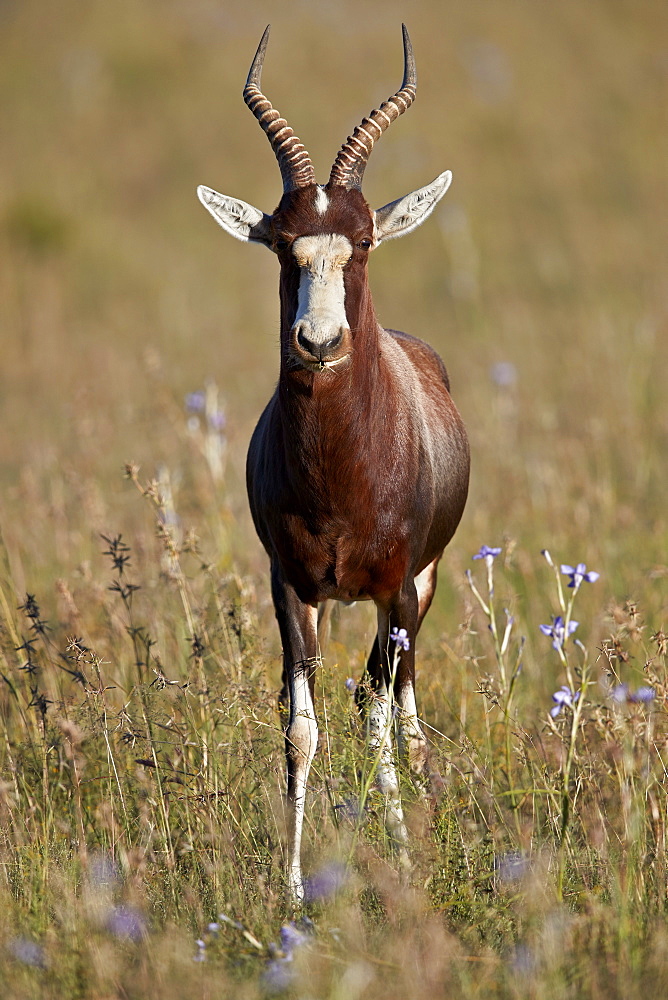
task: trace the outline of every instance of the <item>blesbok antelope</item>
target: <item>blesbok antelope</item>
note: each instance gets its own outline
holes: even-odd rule
[[[427,218],[450,184],[451,172],[374,212],[361,194],[362,176],[375,141],[416,98],[416,72],[410,39],[404,25],[404,78],[400,90],[360,123],[338,153],[326,185],[318,185],[308,151],[259,89],[269,30],[265,30],[249,73],[243,97],[266,133],[279,163],[285,190],[273,215],[201,185],[198,197],[220,225],[237,239],[264,244],[278,256],[280,267],[280,370],[278,385],[253,434],[247,460],[248,495],[256,530],[270,558],[272,594],[283,646],[283,696],[290,706],[285,738],[290,809],[288,872],[290,890],[297,900],[304,896],[300,851],[306,784],[319,736],[314,705],[318,607],[321,602],[372,600],[377,608],[378,631],[366,668],[374,694],[368,708],[369,741],[379,760],[378,781],[387,798],[387,826],[402,849],[406,838],[390,739],[390,684],[393,676],[400,743],[414,771],[423,769],[427,743],[418,721],[414,689],[415,638],[434,595],[438,563],[461,518],[468,490],[469,452],[465,428],[450,395],[446,368],[430,346],[411,336],[378,325],[367,278],[368,253],[383,242],[410,232]],[[394,630],[406,629],[397,662],[390,638]]]

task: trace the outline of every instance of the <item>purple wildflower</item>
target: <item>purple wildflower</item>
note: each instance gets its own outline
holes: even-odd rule
[[[515,366],[512,362],[504,361],[492,364],[489,371],[492,382],[497,386],[501,388],[508,388],[514,386],[517,381],[517,370]]]
[[[576,567],[565,564],[561,564],[560,568],[561,573],[570,577],[570,581],[568,587],[577,590],[583,581],[593,583],[599,578],[600,574],[595,571],[591,571],[587,572],[586,564],[582,563],[578,563]]]
[[[350,694],[354,694],[357,688],[357,684],[353,677],[348,677],[345,682],[345,686],[347,690]]]
[[[656,694],[655,690],[653,688],[646,686],[642,686],[634,693],[629,696],[629,701],[636,703],[647,703],[651,701],[655,698]]]
[[[106,929],[116,937],[137,942],[146,936],[146,924],[143,916],[138,909],[130,906],[116,906],[111,909],[106,920]]]
[[[613,701],[621,704],[627,701],[629,693],[629,685],[625,683],[616,686],[611,690],[610,695]]]
[[[499,881],[503,883],[517,883],[527,874],[529,866],[527,857],[521,851],[510,851],[504,855],[495,859],[495,867]]]
[[[580,692],[573,692],[569,687],[564,685],[551,696],[555,704],[550,711],[551,718],[556,718],[564,707],[569,707],[573,709],[580,696]]]
[[[206,396],[204,392],[200,390],[186,394],[185,401],[186,409],[193,413],[202,412],[204,411],[206,403]]]
[[[396,627],[392,629],[390,639],[394,641],[397,647],[401,647],[405,650],[410,650],[410,640],[408,637],[407,630],[403,628],[400,629]]]
[[[308,935],[293,922],[282,926],[280,932],[281,949],[287,957],[292,957],[292,953],[298,948],[306,944],[309,939]]]
[[[631,692],[628,684],[621,684],[613,688],[610,694],[612,699],[617,703],[646,704],[652,701],[657,696],[654,688],[647,686],[642,686],[634,692]]]
[[[293,960],[295,950],[309,943],[309,935],[308,930],[314,925],[305,917],[299,921],[303,930],[294,921],[282,926],[280,932],[280,951],[274,943],[269,946],[272,957],[267,964],[262,980],[266,991],[270,993],[281,993],[288,989],[293,982],[295,974],[290,964]]]
[[[331,863],[324,866],[316,873],[307,880],[305,894],[307,902],[311,902],[326,899],[334,895],[342,889],[345,884],[347,876],[345,866],[338,863]]]
[[[577,629],[579,622],[572,620],[568,622],[568,635],[565,634],[565,624],[562,616],[555,616],[552,625],[548,625],[540,624],[539,627],[542,633],[553,638],[552,646],[556,651],[563,647],[565,640],[569,636]]]
[[[499,547],[491,547],[486,545],[482,545],[478,553],[474,554],[472,558],[475,560],[481,559],[485,559],[488,565],[490,565],[494,558],[500,554],[503,548]]]
[[[290,959],[282,958],[274,958],[269,961],[262,977],[262,982],[265,989],[268,993],[273,994],[283,993],[291,986],[295,976],[294,971],[287,963],[292,959],[290,955]]]
[[[226,424],[226,417],[224,411],[220,410],[217,410],[207,415],[208,424],[214,431],[222,431]]]
[[[11,940],[8,944],[8,948],[10,952],[15,959],[23,964],[37,968],[46,968],[47,964],[43,948],[40,944],[25,937],[18,937]]]
[[[193,961],[200,963],[206,961],[206,942],[202,939],[197,939],[195,943],[198,949],[197,954],[193,957]]]

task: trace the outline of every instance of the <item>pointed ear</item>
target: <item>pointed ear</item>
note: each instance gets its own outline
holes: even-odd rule
[[[223,195],[201,184],[197,190],[199,199],[220,226],[233,236],[241,240],[257,242],[271,247],[271,221],[272,217],[243,201]]]
[[[452,175],[450,171],[445,171],[431,183],[379,209],[375,214],[377,244],[389,239],[405,235],[417,227],[428,217],[451,183]]]

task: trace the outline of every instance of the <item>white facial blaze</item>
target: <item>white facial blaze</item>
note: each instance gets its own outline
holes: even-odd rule
[[[329,199],[322,186],[318,186],[316,190],[315,201],[315,207],[319,214],[323,216],[326,212],[329,204]]]
[[[344,236],[339,234],[301,236],[293,243],[293,255],[301,270],[298,294],[298,303],[294,326],[299,328],[302,337],[313,344],[320,345],[327,343],[338,336],[342,328],[348,328],[345,307],[345,295],[343,269],[352,254],[351,242]]]

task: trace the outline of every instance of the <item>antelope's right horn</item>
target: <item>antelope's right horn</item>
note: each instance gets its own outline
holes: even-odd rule
[[[244,100],[267,135],[278,162],[286,192],[316,183],[314,169],[308,152],[287,122],[272,105],[260,90],[261,75],[270,29],[269,24],[264,32],[251,67],[243,93]]]

